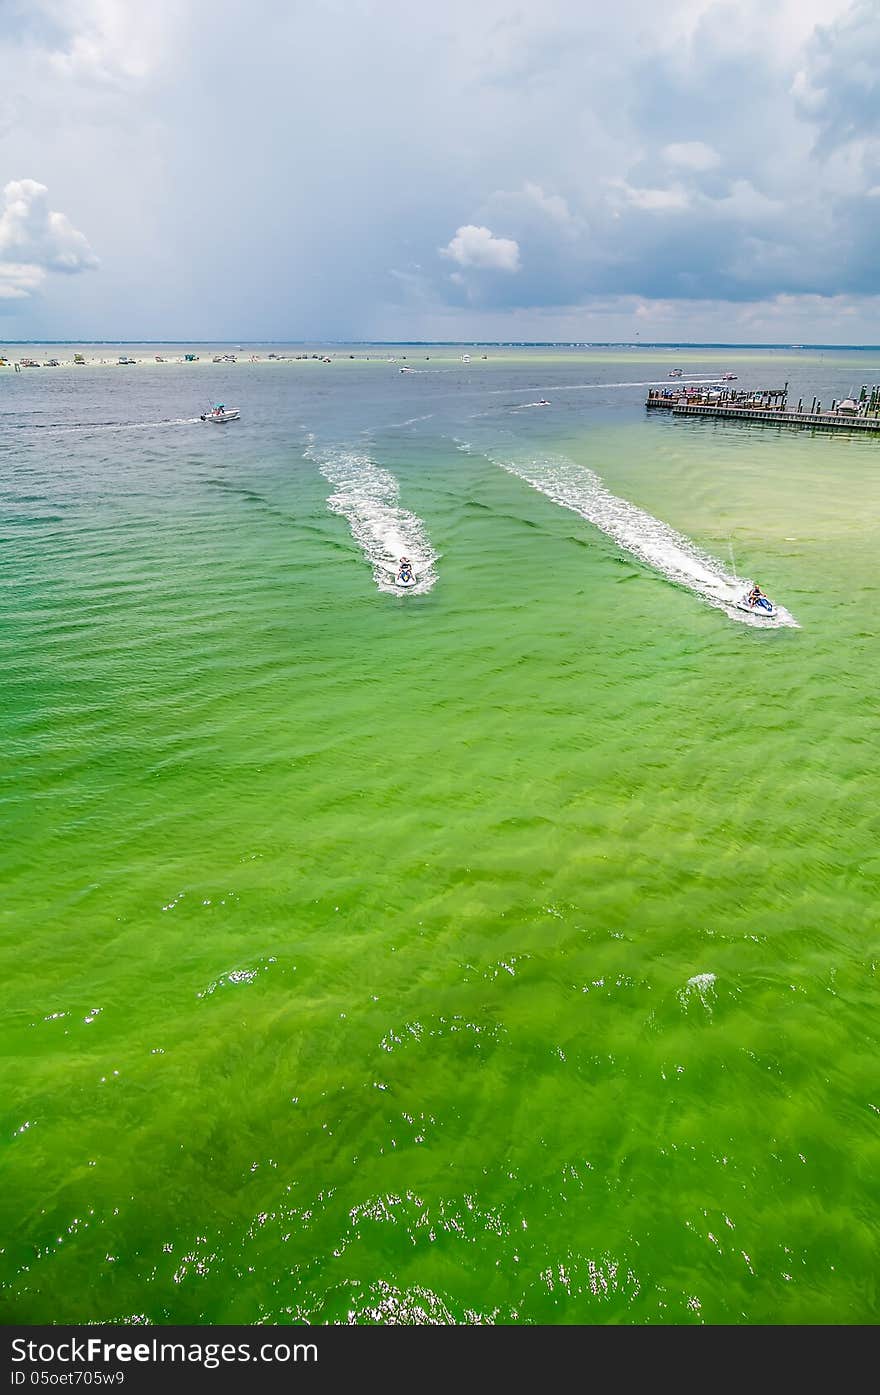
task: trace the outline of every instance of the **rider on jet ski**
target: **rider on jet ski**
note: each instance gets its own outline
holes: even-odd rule
[[[753,607],[757,605],[762,600],[766,600],[767,598],[757,583],[754,583],[747,597],[748,604]]]
[[[405,583],[414,579],[411,564],[407,557],[400,558],[397,580]]]

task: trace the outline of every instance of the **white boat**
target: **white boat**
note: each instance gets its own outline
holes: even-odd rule
[[[733,381],[737,379],[737,374],[730,372],[728,372],[721,375],[721,381]]]
[[[223,404],[216,404],[211,410],[205,413],[201,414],[201,420],[221,424],[240,419],[240,414],[239,409],[228,408]]]

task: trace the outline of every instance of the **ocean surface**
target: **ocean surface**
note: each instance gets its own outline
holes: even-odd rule
[[[880,438],[674,418],[644,409],[647,384],[737,372],[737,387],[778,387],[826,401],[880,381],[880,351],[548,350],[334,347],[332,360],[175,363],[0,371],[2,746],[0,1317],[7,1322],[354,1323],[855,1323],[875,1321],[880,1102],[877,1067]],[[778,622],[758,622],[734,605],[753,578],[781,607]],[[419,586],[400,596],[390,571],[401,552],[413,558]],[[216,428],[198,417],[213,400],[241,408],[240,422]]]

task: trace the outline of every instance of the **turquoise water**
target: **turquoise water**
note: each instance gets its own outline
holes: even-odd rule
[[[307,362],[65,368],[0,377],[3,538],[0,605],[4,690],[2,973],[4,985],[0,1309],[7,1321],[668,1323],[873,1322],[876,1242],[877,568],[880,440],[647,415],[644,385],[680,364],[689,377],[736,370],[741,386],[777,386],[826,400],[880,379],[880,353],[511,352],[407,349],[408,375],[377,350]],[[761,627],[730,604],[741,578],[757,578],[793,622]],[[419,594],[397,596],[385,568],[403,547],[416,563]],[[197,418],[216,399],[241,407],[242,421],[221,429]]]

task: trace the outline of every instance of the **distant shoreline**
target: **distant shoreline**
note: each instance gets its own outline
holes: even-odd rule
[[[880,351],[880,344],[774,343],[671,341],[636,343],[629,341],[442,341],[290,340],[261,339],[236,343],[231,350],[248,351],[260,348],[293,348],[298,349],[341,348],[486,348],[531,349],[535,348],[587,350],[594,349],[661,350],[723,350],[854,351],[859,352]],[[230,352],[231,340],[179,340],[115,339],[93,340],[61,339],[0,340],[0,351],[3,346],[19,348],[41,347],[109,349],[131,347],[153,348],[208,349],[223,348]]]

